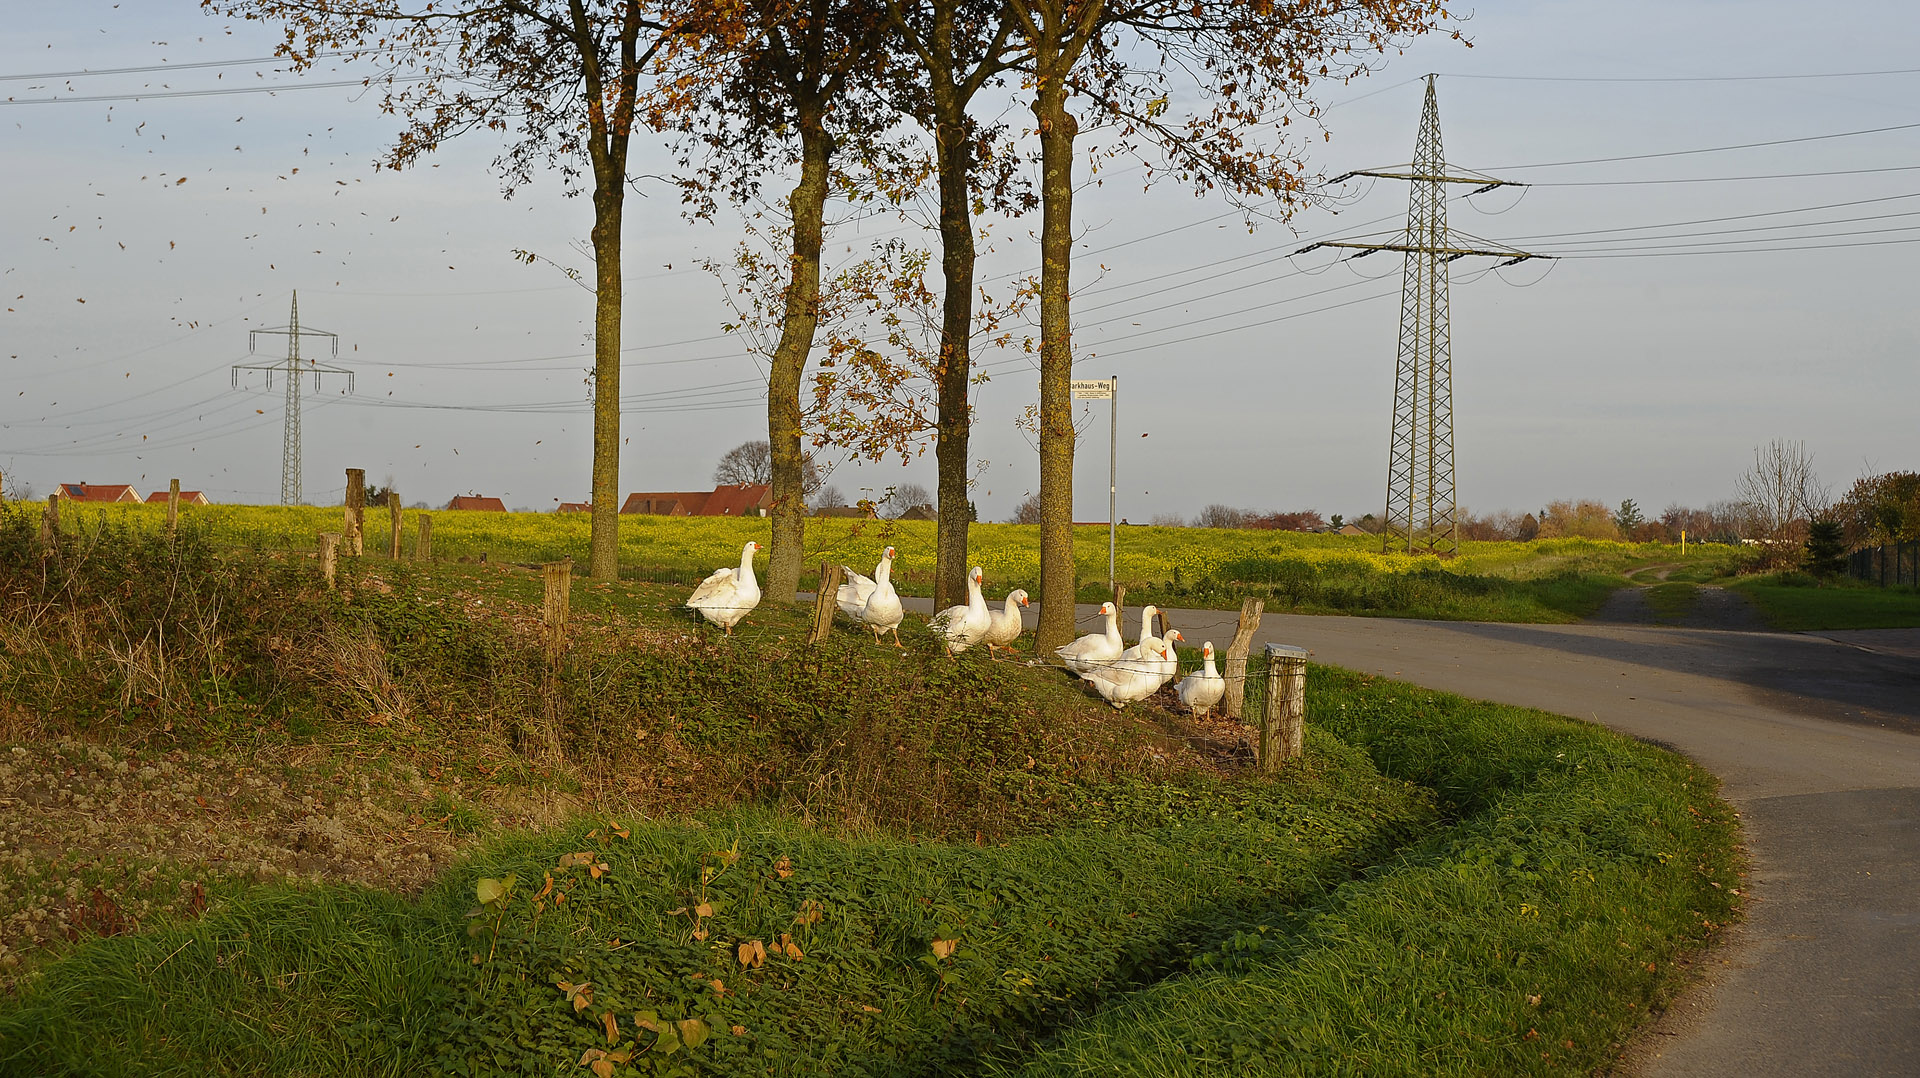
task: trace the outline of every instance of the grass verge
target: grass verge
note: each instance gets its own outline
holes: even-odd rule
[[[1904,587],[1881,587],[1845,578],[1819,579],[1797,571],[1745,577],[1730,584],[1752,602],[1773,629],[1785,631],[1807,631],[1920,627],[1920,590]]]
[[[1295,918],[1236,936],[1194,964],[1194,972],[1119,998],[1035,1056],[1001,1058],[987,1073],[1004,1075],[1389,1075],[1588,1074],[1609,1064],[1636,1023],[1678,990],[1673,959],[1738,914],[1736,824],[1710,776],[1672,755],[1571,720],[1316,668],[1309,720],[1366,748],[1385,773],[1432,787],[1458,819]]]

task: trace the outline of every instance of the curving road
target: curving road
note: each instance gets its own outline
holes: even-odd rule
[[[1722,778],[1724,793],[1742,815],[1753,863],[1748,921],[1707,957],[1705,975],[1633,1046],[1621,1070],[1650,1078],[1920,1075],[1920,629],[1796,634],[1637,625],[1630,598],[1614,624],[1529,625],[1267,615],[1256,641],[1307,646],[1316,660],[1480,698],[1585,718],[1685,753]],[[1173,610],[1169,618],[1193,646],[1210,639],[1222,650],[1233,634],[1234,612]],[[1078,613],[1090,631],[1098,611],[1084,606]]]

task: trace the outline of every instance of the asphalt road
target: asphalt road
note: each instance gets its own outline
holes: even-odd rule
[[[1305,645],[1315,660],[1470,696],[1585,718],[1684,753],[1721,777],[1724,794],[1742,815],[1753,863],[1748,920],[1707,957],[1703,977],[1634,1045],[1621,1071],[1650,1078],[1920,1075],[1920,630],[1863,631],[1822,635],[1662,627],[1639,624],[1526,625],[1267,615],[1256,641]],[[1192,647],[1211,639],[1221,651],[1233,635],[1234,612],[1173,610],[1168,615]],[[1080,608],[1084,632],[1097,628],[1097,610]]]

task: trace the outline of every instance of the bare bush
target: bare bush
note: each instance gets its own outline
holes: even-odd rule
[[[1035,493],[1017,506],[1013,515],[1008,522],[1015,524],[1039,524],[1041,513],[1039,496]]]
[[[1217,503],[1206,506],[1193,520],[1193,526],[1200,528],[1239,528],[1245,526],[1247,514],[1241,510]]]
[[[1757,537],[1775,543],[1797,544],[1804,539],[1807,523],[1825,514],[1832,504],[1830,488],[1820,482],[1813,466],[1813,455],[1806,450],[1804,443],[1776,439],[1755,449],[1753,465],[1740,476],[1736,487],[1740,501],[1747,506],[1754,524],[1762,533]]]
[[[1150,518],[1150,525],[1158,527],[1185,527],[1185,521],[1181,515],[1176,513],[1157,513]]]

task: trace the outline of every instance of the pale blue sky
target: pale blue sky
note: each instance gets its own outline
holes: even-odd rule
[[[1312,165],[1328,175],[1410,158],[1424,72],[1437,71],[1449,162],[1538,185],[1454,204],[1451,223],[1470,234],[1573,257],[1486,274],[1471,260],[1454,264],[1453,324],[1459,499],[1470,508],[1527,510],[1564,496],[1698,504],[1725,497],[1756,443],[1803,438],[1827,479],[1842,488],[1862,471],[1916,468],[1913,280],[1920,223],[1920,128],[1716,153],[1548,167],[1553,162],[1652,154],[1920,123],[1920,75],[1684,82],[1511,80],[1483,76],[1627,79],[1860,72],[1910,68],[1920,12],[1898,3],[1789,4],[1770,2],[1484,3],[1471,12],[1472,47],[1427,40],[1354,87],[1324,89],[1333,141],[1313,146]],[[0,249],[7,310],[0,311],[0,466],[46,490],[59,481],[128,482],[152,490],[173,475],[221,500],[275,501],[280,467],[280,395],[229,389],[227,365],[247,359],[247,328],[283,323],[292,288],[307,324],[339,332],[358,390],[307,411],[304,486],[311,501],[335,498],[347,465],[433,504],[471,490],[534,509],[586,496],[589,422],[583,401],[592,298],[547,268],[516,263],[516,247],[576,264],[591,208],[544,181],[504,201],[486,166],[497,148],[474,136],[449,146],[431,166],[396,174],[371,167],[394,122],[344,89],[0,106]],[[1081,193],[1077,312],[1084,376],[1122,376],[1121,515],[1191,514],[1210,502],[1355,515],[1381,508],[1397,318],[1398,263],[1380,255],[1348,266],[1281,257],[1303,241],[1274,224],[1249,235],[1220,205],[1169,188],[1142,194],[1132,173]],[[756,366],[721,330],[721,288],[692,263],[729,252],[731,229],[686,223],[666,193],[629,202],[626,394],[658,394],[628,414],[622,490],[701,487],[726,448],[765,433]],[[192,3],[18,5],[0,49],[0,76],[268,56],[272,32],[204,17]],[[1033,370],[1009,356],[980,395],[976,440],[982,516],[998,520],[1034,486],[1035,458],[1013,421],[1035,394]],[[0,97],[26,99],[226,88],[284,78],[263,67],[5,81]],[[1383,182],[1291,223],[1305,238],[1394,227],[1405,212],[1405,185]],[[1099,406],[1081,453],[1079,518],[1104,517],[1106,414]],[[931,461],[839,471],[843,490],[934,478]],[[1029,221],[1002,225],[987,275],[1030,267]],[[392,402],[573,407],[546,413],[395,408]],[[1847,174],[1789,179],[1727,179],[1809,171]]]

